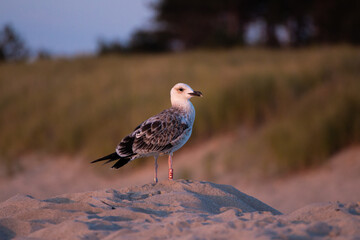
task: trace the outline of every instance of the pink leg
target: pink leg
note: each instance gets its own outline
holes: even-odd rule
[[[158,163],[157,165],[158,156],[154,156],[155,160],[155,164],[154,167],[155,165],[154,176],[154,182],[157,183],[158,181],[157,175]]]
[[[169,170],[169,177],[168,175],[169,180],[173,180],[173,174],[172,161],[172,157],[173,153],[170,153],[169,156],[168,160]]]

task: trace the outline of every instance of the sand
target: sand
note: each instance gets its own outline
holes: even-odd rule
[[[360,146],[354,146],[340,152],[332,157],[328,162],[318,167],[297,173],[293,173],[285,177],[275,179],[252,181],[250,180],[244,181],[244,178],[238,178],[232,181],[223,181],[220,183],[229,184],[239,189],[246,193],[256,197],[285,213],[289,213],[311,203],[329,201],[354,202],[360,201]]]
[[[356,190],[360,187],[360,145],[343,150],[334,156],[325,164],[315,168],[293,174],[281,178],[263,179],[260,174],[258,179],[250,178],[245,174],[236,172],[230,173],[221,171],[221,163],[214,163],[215,169],[220,171],[212,178],[208,178],[205,174],[201,174],[206,168],[206,164],[202,161],[205,149],[192,149],[177,153],[174,160],[174,175],[175,179],[184,178],[181,173],[183,169],[193,169],[193,173],[188,179],[203,181],[209,181],[233,186],[245,193],[261,200],[284,213],[288,213],[315,202],[337,201],[344,202],[360,202],[360,191]],[[119,189],[128,186],[143,185],[152,181],[153,177],[153,159],[146,160],[144,165],[138,168],[133,168],[133,162],[118,170],[112,169],[108,166],[89,164],[89,159],[62,157],[46,157],[40,158],[36,156],[31,157],[27,156],[23,162],[22,171],[12,177],[0,177],[0,203],[17,194],[31,195],[36,198],[43,199],[66,193],[74,193],[107,188]],[[166,156],[159,159],[159,180],[167,179],[168,168]],[[217,145],[210,142],[209,146],[205,146],[209,151]]]
[[[298,239],[360,239],[360,207],[358,203],[347,203],[331,202],[312,204],[288,214],[284,214],[254,198],[241,192],[229,185],[223,185],[207,182],[179,180],[170,181],[166,180],[156,184],[85,192],[64,194],[45,199],[38,199],[28,195],[16,195],[0,204],[0,239],[144,239]]]

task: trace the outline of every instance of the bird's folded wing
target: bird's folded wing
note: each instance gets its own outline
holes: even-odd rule
[[[178,139],[183,135],[185,131],[189,126],[185,122],[180,115],[173,111],[169,110],[165,110],[159,114],[155,116],[150,118],[144,122],[134,131],[132,135],[134,136],[133,151],[140,154],[144,154],[154,152],[160,152],[165,151],[172,148],[176,144]]]

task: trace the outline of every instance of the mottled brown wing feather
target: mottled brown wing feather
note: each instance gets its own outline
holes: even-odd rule
[[[135,138],[133,145],[133,151],[139,154],[145,154],[153,152],[160,152],[165,151],[173,147],[173,141],[177,139],[183,133],[185,129],[190,127],[183,123],[181,117],[177,114],[172,109],[168,109],[155,116],[149,119],[142,123],[138,129],[134,133]]]

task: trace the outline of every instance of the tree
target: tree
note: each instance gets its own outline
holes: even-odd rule
[[[29,55],[29,51],[26,47],[24,42],[21,38],[16,32],[10,25],[5,25],[0,31],[0,62],[3,61],[18,61],[25,60],[27,59]]]
[[[129,46],[129,51],[136,52],[163,52],[168,51],[171,46],[170,47],[170,42],[171,36],[169,32],[159,31],[151,31],[137,30],[132,36]]]
[[[201,0],[160,0],[154,7],[157,12],[156,20],[164,31],[171,33],[174,38],[182,41],[186,48],[190,48],[202,46],[208,46],[212,47],[217,46],[231,46],[243,43],[244,21],[244,14],[240,13],[244,0],[226,0],[222,1],[214,0],[209,0],[205,1]]]
[[[184,43],[187,48],[191,48],[201,46],[230,46],[243,44],[246,26],[255,21],[261,19],[266,22],[265,34],[266,36],[265,42],[267,46],[275,47],[280,45],[276,30],[278,26],[282,26],[287,29],[290,36],[290,44],[293,46],[304,45],[312,38],[310,30],[312,21],[308,21],[313,0],[307,0],[300,1],[292,0],[223,0],[225,1],[211,0],[206,1],[198,0],[161,0],[155,7],[157,14],[156,20],[165,30],[170,32]]]
[[[316,41],[321,42],[332,43],[347,42],[355,44],[360,44],[360,2],[351,0],[328,0],[326,1],[316,0],[312,9],[312,16],[316,30]]]
[[[210,47],[229,47],[243,44],[246,28],[256,22],[264,22],[261,31],[266,34],[259,34],[266,46],[273,47],[280,47],[285,38],[287,45],[294,47],[303,46],[313,43],[335,43],[344,42],[356,44],[360,44],[360,1],[346,0],[269,0],[206,0],[160,0],[152,6],[156,11],[156,30],[148,31],[144,30],[135,35],[133,41],[144,40],[141,45],[157,46],[161,40],[161,46],[170,45],[175,41],[182,44],[185,48]],[[155,32],[167,33],[167,38],[157,38]]]
[[[122,43],[116,40],[112,41],[105,41],[104,39],[100,39],[98,42],[98,46],[97,49],[98,55],[102,55],[115,54],[120,54],[126,51],[126,49],[122,44]]]
[[[309,20],[310,16],[310,11],[312,7],[313,0],[304,0],[300,1],[296,0],[258,0],[253,2],[253,7],[249,10],[252,11],[257,12],[259,17],[262,17],[265,21],[267,26],[266,28],[267,38],[266,45],[272,47],[277,47],[280,45],[278,36],[276,34],[276,27],[281,26],[285,27],[289,35],[290,45],[294,47],[301,46],[308,44],[312,37],[312,33],[310,29],[312,28],[312,22]]]

